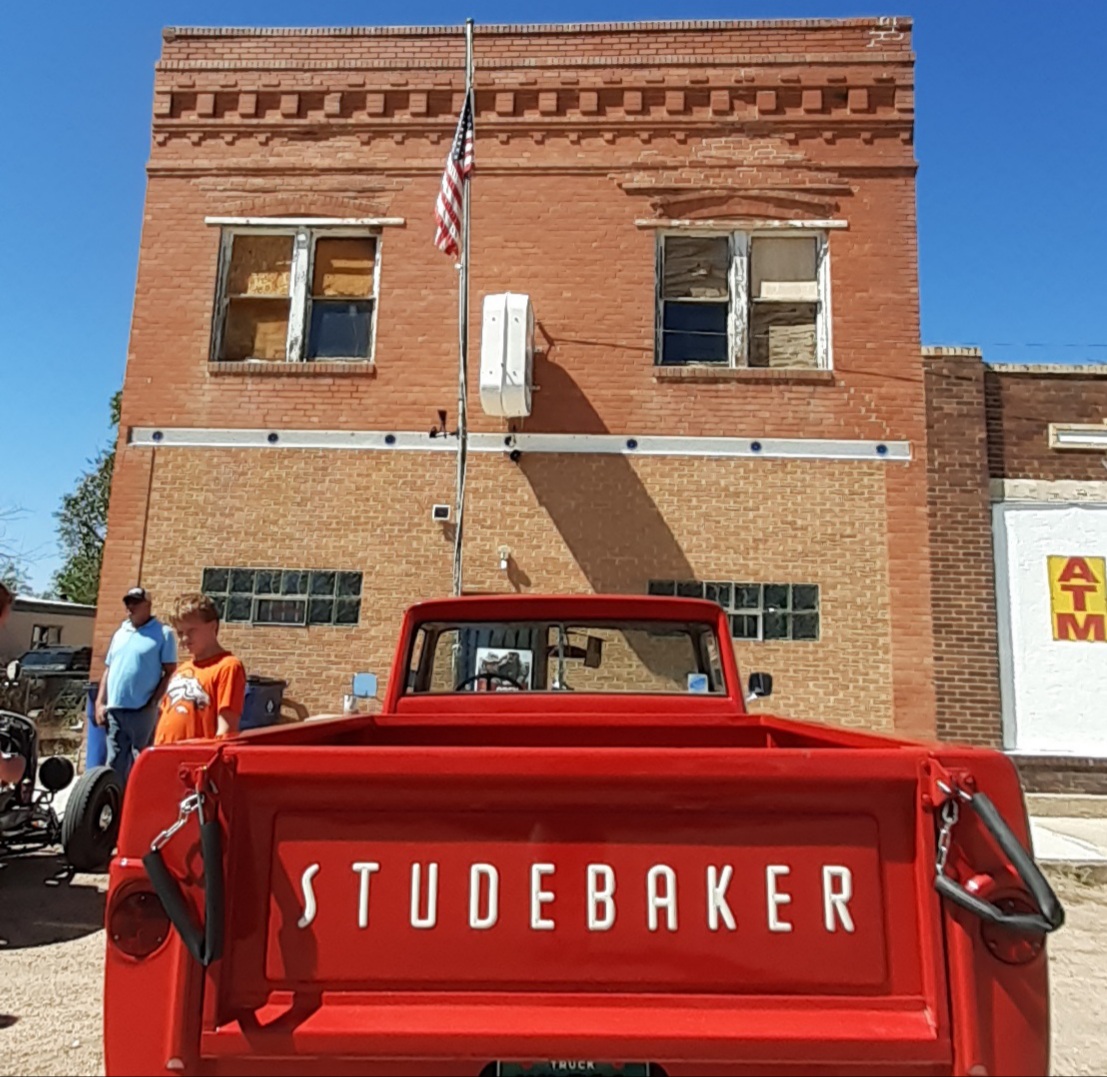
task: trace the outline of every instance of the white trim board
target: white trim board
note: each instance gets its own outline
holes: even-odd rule
[[[230,217],[210,216],[204,218],[204,224],[212,226],[252,228],[338,227],[357,228],[399,226],[406,225],[406,219],[401,217],[352,218],[306,217]]]
[[[518,452],[545,454],[597,454],[601,455],[792,459],[886,462],[907,462],[913,458],[910,442],[814,439],[730,438],[571,434],[477,434],[469,435],[469,452],[485,454]],[[285,430],[133,427],[130,431],[129,444],[154,447],[385,450],[453,452],[457,443],[451,435],[432,438],[424,432]]]
[[[478,452],[506,452],[514,448],[524,452],[555,454],[577,454],[582,453],[654,456],[778,458],[853,460],[906,461],[911,460],[911,448],[908,442],[882,442],[853,440],[643,436],[629,435],[522,434],[512,435],[480,435],[470,436],[470,450]]]
[[[785,220],[764,218],[734,217],[701,220],[657,218],[635,220],[635,226],[640,229],[726,231],[739,230],[746,231],[815,230],[848,229],[848,221],[840,219],[810,220],[802,219],[789,219]]]

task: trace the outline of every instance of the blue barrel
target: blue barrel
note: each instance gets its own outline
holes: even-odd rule
[[[107,734],[106,727],[97,725],[94,720],[96,700],[99,688],[99,682],[90,682],[87,687],[86,720],[85,726],[86,732],[86,751],[85,768],[89,769],[106,765],[107,757]]]
[[[279,722],[284,691],[287,687],[287,681],[255,675],[249,675],[247,682],[243,712],[239,729],[244,730],[269,726]]]

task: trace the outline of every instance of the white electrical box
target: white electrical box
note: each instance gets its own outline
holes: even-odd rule
[[[487,414],[507,418],[530,416],[532,395],[534,317],[529,295],[502,293],[485,296],[483,304],[481,361],[480,366],[480,396],[482,407]]]

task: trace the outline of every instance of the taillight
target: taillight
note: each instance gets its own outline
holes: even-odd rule
[[[989,952],[998,960],[1010,965],[1025,965],[1036,959],[1044,947],[1044,935],[1017,932],[997,924],[984,922],[981,927],[982,939]],[[1031,914],[1038,911],[1035,905],[1028,899],[1020,895],[1004,895],[990,899],[1004,912],[1010,914]]]
[[[114,904],[109,917],[108,932],[111,942],[126,955],[137,959],[147,957],[156,951],[168,938],[171,928],[169,920],[160,901],[153,892],[146,890],[132,890]]]

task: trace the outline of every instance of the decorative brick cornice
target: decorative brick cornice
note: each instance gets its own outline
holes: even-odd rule
[[[878,159],[889,165],[888,143],[875,152],[868,147],[890,136],[901,142],[899,167],[912,163],[914,82],[909,19],[773,20],[479,27],[487,46],[476,55],[477,136],[505,146],[517,141],[535,144],[564,139],[572,146],[595,137],[613,145],[627,139],[641,146],[670,140],[684,144],[731,133],[781,139],[787,147],[812,142],[839,161],[851,151],[833,147],[848,140],[862,169]],[[157,69],[153,118],[154,145],[162,148],[182,137],[193,144],[255,140],[263,144],[355,137],[365,146],[379,139],[437,144],[450,138],[461,105],[462,71],[454,46],[461,36],[460,27],[347,27],[304,30],[212,28],[167,29],[164,56]]]
[[[909,131],[911,120],[900,86],[875,83],[868,88],[836,85],[762,88],[747,84],[691,85],[686,77],[659,84],[581,86],[577,84],[560,87],[495,85],[477,88],[476,101],[477,125],[517,123],[528,128],[568,121],[605,125],[632,122],[637,128],[671,124],[675,118],[716,126],[732,121],[767,124],[777,128],[807,124],[835,132],[888,127]],[[356,123],[383,122],[391,126],[415,123],[419,125],[455,124],[458,107],[454,90],[433,85],[360,89],[323,87],[292,80],[271,86],[245,85],[235,89],[159,84],[154,96],[154,131],[167,131],[181,126],[217,130],[232,126],[288,126],[290,121],[305,126],[333,130]]]

